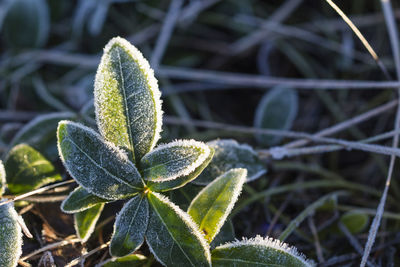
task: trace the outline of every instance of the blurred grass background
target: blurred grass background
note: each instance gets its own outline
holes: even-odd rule
[[[357,266],[368,234],[367,225],[355,232],[344,233],[339,226],[345,212],[356,211],[368,216],[372,221],[383,188],[388,166],[388,157],[354,150],[305,155],[282,160],[273,160],[267,154],[269,147],[257,142],[253,134],[213,126],[212,121],[237,126],[252,127],[257,107],[263,95],[276,85],[285,85],[297,90],[299,97],[298,111],[291,129],[298,132],[314,133],[385,104],[394,99],[396,86],[373,86],[373,82],[395,81],[395,67],[380,2],[357,0],[336,2],[361,31],[379,56],[389,75],[383,72],[351,30],[325,1],[288,0],[284,1],[184,0],[160,1],[99,0],[64,1],[54,0],[1,0],[0,6],[0,150],[5,152],[13,137],[23,125],[38,115],[60,111],[69,111],[92,115],[92,97],[94,76],[104,45],[114,36],[124,37],[140,49],[155,71],[163,96],[163,106],[166,116],[163,137],[166,141],[177,138],[192,138],[207,141],[217,138],[232,138],[248,143],[259,150],[269,171],[264,177],[248,185],[242,196],[243,201],[260,192],[289,185],[287,190],[273,195],[263,194],[233,218],[237,236],[270,235],[277,238],[289,222],[313,202],[336,189],[344,189],[350,193],[326,205],[307,219],[287,241],[324,266]],[[398,183],[399,172],[396,167],[383,220],[369,264],[373,266],[396,266],[400,263],[399,252],[400,187]],[[334,135],[347,140],[359,140],[393,130],[396,103],[377,115]],[[340,81],[365,81],[364,86],[343,85]],[[400,17],[400,4],[394,1],[393,6],[396,19]],[[87,247],[97,247],[102,240],[93,240]],[[61,249],[57,255],[61,260],[67,253]],[[378,144],[391,146],[391,139]],[[329,84],[323,85],[320,80],[330,80]],[[281,144],[287,143],[290,139],[283,139]],[[343,186],[343,181],[352,185]]]

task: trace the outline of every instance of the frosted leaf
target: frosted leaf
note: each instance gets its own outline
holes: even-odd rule
[[[243,267],[247,266],[262,267],[268,266],[295,267],[308,267],[315,266],[314,262],[306,259],[303,255],[299,253],[295,247],[289,247],[287,244],[272,238],[264,238],[258,236],[249,240],[245,238],[241,241],[237,241],[219,246],[212,251],[212,262],[213,266],[230,266]]]
[[[237,200],[246,179],[247,169],[232,169],[214,180],[214,181],[201,190],[191,203],[188,209],[188,213],[198,225],[201,231],[205,234],[205,237],[209,244],[218,233],[225,222],[234,205]]]
[[[149,206],[146,196],[138,195],[133,198],[126,203],[116,218],[116,221],[114,225],[114,231],[111,239],[110,250],[111,255],[119,257],[125,256],[137,250],[142,244],[144,240],[144,236],[148,225],[149,213]]]
[[[166,266],[178,266],[182,267],[189,266],[211,266],[209,247],[204,237],[198,229],[197,225],[193,222],[189,215],[172,203],[164,196],[150,191],[148,195],[150,206],[150,216],[148,228],[146,234],[146,241],[151,251],[159,262]]]
[[[19,130],[12,140],[9,148],[21,143],[25,143],[33,147],[42,153],[48,158],[52,160],[58,157],[57,148],[57,140],[56,133],[59,120],[72,120],[76,118],[76,114],[69,112],[56,112],[58,113],[53,113],[42,115],[36,117]]]
[[[159,192],[163,192],[177,189],[196,179],[212,160],[214,153],[214,149],[210,148],[210,153],[208,157],[204,160],[202,164],[195,169],[194,171],[187,175],[183,176],[181,176],[172,180],[168,180],[166,181],[162,180],[150,181],[146,181],[148,187],[153,191]]]
[[[280,130],[286,130],[290,129],[297,114],[298,110],[298,98],[297,91],[292,89],[278,86],[265,94],[261,100],[256,110],[254,125],[257,128],[264,128]],[[262,134],[256,134],[255,136],[257,141],[264,146],[272,146],[278,144],[282,140],[282,136],[274,136]]]
[[[101,198],[109,200],[116,200],[132,196],[142,189],[143,186],[140,175],[136,168],[124,152],[108,142],[102,140],[101,136],[91,129],[80,124],[67,121],[60,121],[57,134],[58,138],[58,146],[61,159],[65,167],[74,179],[84,188],[89,192]]]
[[[98,197],[90,193],[86,190],[80,186],[78,186],[75,190],[71,192],[67,198],[62,202],[61,207],[62,211],[66,213],[74,213],[83,211],[92,207],[100,203],[104,203],[108,202],[108,200]]]
[[[161,96],[153,71],[150,67],[148,62],[136,48],[123,38],[117,37],[110,40],[106,47],[96,74],[95,83],[94,97],[96,116],[99,129],[105,139],[129,151],[129,159],[138,161],[153,148],[160,137],[162,123]]]
[[[108,261],[103,265],[101,264],[95,266],[97,267],[103,266],[106,267],[141,267],[145,266],[147,259],[148,258],[143,255],[139,254],[134,254],[118,258],[114,258]]]
[[[6,184],[6,175],[3,163],[0,159],[0,199],[3,194],[5,190]]]
[[[199,185],[207,185],[217,177],[234,168],[245,168],[248,172],[246,182],[249,182],[259,178],[267,172],[267,170],[264,163],[260,161],[259,157],[252,147],[246,144],[240,144],[234,140],[230,139],[223,139],[219,140],[212,140],[206,144],[215,150],[214,156],[211,162],[193,183]]]
[[[22,232],[18,220],[22,220],[15,210],[12,203],[11,203],[0,206],[0,267],[15,267],[22,252]]]
[[[80,212],[74,214],[74,224],[77,235],[80,240],[81,238],[81,242],[86,242],[89,238],[92,233],[93,233],[96,224],[104,207],[104,204],[98,204],[90,208]]]
[[[207,159],[211,152],[209,147],[204,143],[192,140],[179,140],[159,146],[143,157],[140,162],[140,168],[145,180],[159,182],[170,181],[182,176],[186,176],[193,172]]]
[[[46,184],[62,180],[61,176],[50,161],[49,161],[39,152],[27,144],[21,144],[14,147],[9,153],[5,161],[5,167],[7,174],[7,186],[9,191],[14,194],[21,194],[38,188]]]

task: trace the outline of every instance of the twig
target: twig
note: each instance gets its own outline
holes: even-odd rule
[[[273,147],[269,149],[265,150],[259,150],[260,155],[267,155],[265,156],[271,155],[275,159],[281,159],[285,157],[293,157],[295,156],[306,155],[324,153],[336,151],[346,149],[342,146],[336,145],[317,145],[317,146],[297,148],[287,148],[284,146]],[[400,134],[400,130],[398,131],[392,131],[375,136],[359,141],[359,142],[364,143],[370,143],[382,140]]]
[[[384,210],[387,196],[390,185],[395,163],[395,157],[391,155],[390,161],[389,168],[385,184],[384,190],[377,209],[376,214],[371,225],[367,241],[365,247],[361,262],[360,267],[364,267],[367,262],[370,252],[375,241],[376,235],[379,228],[382,217]],[[391,43],[392,52],[394,57],[395,62],[397,79],[400,80],[400,55],[399,51],[400,47],[398,41],[398,31],[396,25],[390,0],[381,0],[381,2]],[[400,128],[400,107],[398,107],[397,110],[394,127],[396,131]],[[399,141],[399,135],[394,135],[392,147],[397,149]],[[398,89],[398,98],[400,101],[400,86]]]
[[[72,179],[70,180],[64,181],[59,183],[53,184],[43,187],[40,188],[14,197],[14,198],[1,202],[0,201],[0,206],[13,202],[19,200],[26,198],[30,196],[44,192],[48,190],[62,185],[69,184],[74,182],[76,181]]]
[[[109,246],[110,242],[110,241],[92,250],[77,258],[68,263],[65,267],[71,267],[77,264],[88,257]]]
[[[256,75],[206,70],[163,66],[158,71],[158,76],[168,78],[196,81],[209,82],[228,85],[232,85],[236,87],[240,86],[243,88],[252,88],[267,89],[274,86],[279,85],[291,87],[298,89],[333,90],[364,89],[362,90],[381,89],[394,89],[400,87],[400,81],[368,81],[346,80],[305,79],[270,77],[266,77],[262,75]]]
[[[363,250],[360,244],[357,239],[353,236],[347,227],[340,221],[338,222],[338,226],[341,231],[346,237],[353,248],[356,250],[358,254],[362,255],[362,250]],[[368,266],[374,266],[372,263],[368,262]]]
[[[378,89],[394,89],[400,87],[400,81],[371,81],[349,80],[306,79],[271,77],[267,77],[260,75],[203,70],[165,66],[161,66],[158,70],[157,76],[167,78],[173,78],[185,80],[208,82],[233,86],[233,88],[252,88],[267,89],[273,86],[282,85],[299,89],[333,90],[346,89],[361,89],[365,90]],[[47,50],[31,52],[24,53],[24,57],[30,60],[53,64],[68,66],[77,66],[88,69],[96,69],[101,57],[94,55],[66,53],[61,51]]]
[[[378,115],[391,109],[397,106],[398,102],[396,99],[387,103],[370,110],[364,113],[342,122],[335,125],[322,130],[313,135],[317,137],[321,137],[333,134],[348,128]],[[306,140],[296,140],[283,146],[287,148],[292,148],[307,144],[310,141]]]
[[[308,139],[314,142],[335,144],[343,146],[349,149],[354,149],[363,151],[375,153],[392,156],[390,155],[400,156],[400,150],[396,148],[372,144],[365,144],[357,142],[340,139],[331,138],[323,137],[315,137],[314,135],[301,132],[287,131],[283,130],[267,129],[256,128],[252,127],[238,126],[228,124],[209,121],[195,120],[186,120],[171,116],[165,116],[164,119],[165,123],[170,124],[180,125],[184,125],[188,124],[200,127],[210,128],[243,133],[256,134],[254,133],[286,137],[291,138],[301,138]]]
[[[20,258],[20,260],[24,261],[36,255],[46,251],[67,245],[75,243],[80,242],[80,240],[79,238],[75,238],[75,236],[69,236],[71,237],[67,237],[66,239],[59,242],[54,243],[47,245],[28,254]]]

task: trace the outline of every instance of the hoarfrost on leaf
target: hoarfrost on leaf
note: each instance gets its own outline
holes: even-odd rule
[[[172,180],[158,180],[146,181],[147,186],[153,191],[158,192],[163,192],[173,190],[182,187],[188,183],[196,179],[212,160],[214,153],[214,149],[210,147],[210,152],[208,156],[203,162],[200,166],[199,166],[193,171],[190,174],[178,177]]]
[[[146,196],[138,195],[133,198],[126,203],[116,218],[116,221],[114,225],[114,231],[111,239],[110,250],[110,254],[114,256],[121,257],[133,252],[137,250],[141,246],[144,241],[144,236],[148,225],[149,213],[149,206]]]
[[[311,267],[316,265],[312,260],[307,260],[303,254],[299,253],[295,247],[291,247],[287,244],[272,238],[264,238],[260,236],[256,236],[255,238],[249,239],[243,238],[242,241],[236,241],[216,247],[212,252],[212,260],[213,266],[235,266],[239,267],[250,266],[271,266],[294,267]]]
[[[209,247],[206,241],[196,225],[188,214],[172,203],[164,196],[158,193],[150,192],[148,196],[150,207],[149,225],[146,234],[146,240],[151,251],[159,262],[166,266],[211,266]]]
[[[84,188],[89,192],[101,198],[109,200],[116,200],[133,196],[139,192],[143,187],[140,175],[134,164],[130,162],[126,154],[112,144],[103,140],[100,135],[89,128],[77,123],[66,121],[60,121],[57,134],[58,138],[58,145],[61,158],[64,165],[73,178]]]
[[[129,159],[138,161],[153,148],[160,137],[162,123],[161,96],[153,71],[150,67],[148,62],[137,49],[126,40],[119,37],[110,40],[106,46],[95,79],[95,88],[94,92],[96,117],[98,126],[101,133],[107,140],[129,151]]]
[[[140,166],[145,180],[160,182],[173,180],[179,177],[188,175],[193,172],[207,159],[211,152],[209,147],[204,143],[192,140],[179,140],[159,146],[146,155],[141,159]]]

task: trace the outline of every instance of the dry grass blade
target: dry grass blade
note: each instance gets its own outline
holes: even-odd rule
[[[349,26],[351,29],[356,35],[360,40],[371,55],[387,78],[390,79],[390,76],[385,66],[383,65],[378,56],[372,47],[359,30],[354,24],[338,6],[331,0],[326,0],[329,5],[336,11]]]

